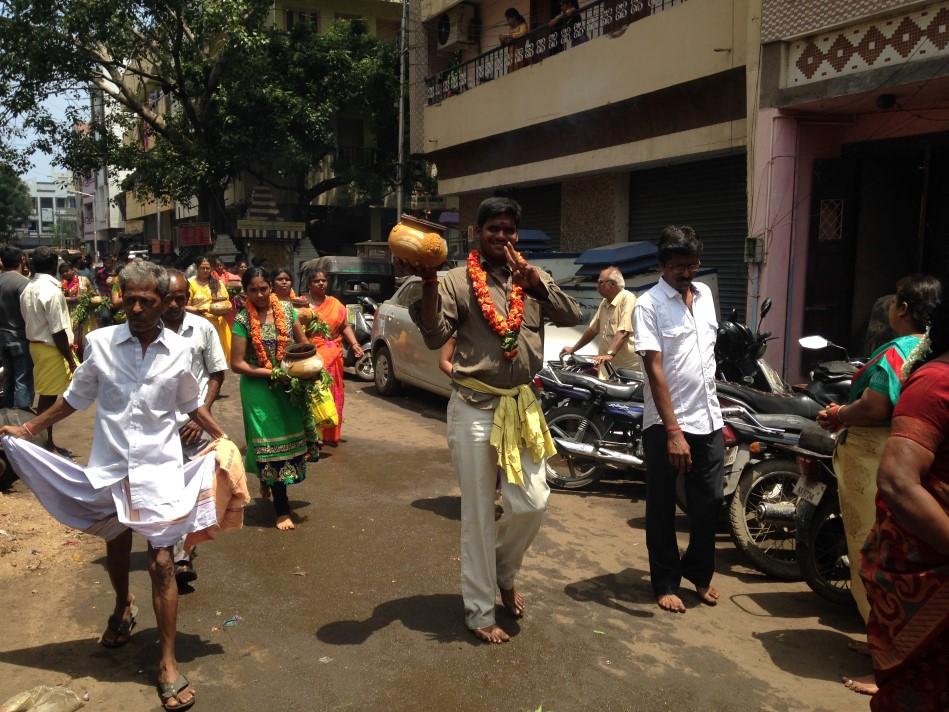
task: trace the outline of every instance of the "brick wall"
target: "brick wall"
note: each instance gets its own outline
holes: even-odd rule
[[[589,248],[628,240],[629,222],[629,173],[612,173],[564,181],[562,188],[562,226],[560,250],[571,252],[577,252]]]

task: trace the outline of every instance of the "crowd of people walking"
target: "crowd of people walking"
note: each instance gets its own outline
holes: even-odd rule
[[[239,375],[246,450],[241,471],[257,475],[263,498],[272,500],[277,530],[295,529],[287,488],[304,480],[324,445],[339,446],[344,404],[342,344],[362,355],[343,304],[327,292],[327,274],[318,270],[305,275],[306,294],[296,295],[291,271],[235,263],[230,271],[212,256],[200,256],[186,273],[137,259],[121,267],[109,258],[99,268],[80,258],[64,262],[48,247],[34,250],[26,272],[19,249],[0,248],[0,351],[6,371],[5,406],[36,411],[23,425],[0,427],[0,435],[34,439],[45,430],[45,449],[4,442],[39,499],[61,521],[104,536],[116,602],[101,643],[112,648],[127,643],[138,613],[128,587],[130,528],[147,535],[161,650],[158,690],[166,709],[184,709],[194,704],[196,692],[177,667],[174,651],[177,597],[166,585],[171,571],[193,578],[194,536],[214,522],[202,504],[212,460],[225,471],[237,452],[211,414],[228,369]],[[850,689],[872,695],[872,710],[949,710],[949,477],[949,303],[938,278],[914,274],[899,281],[888,314],[892,335],[855,375],[849,401],[822,409],[817,423],[837,434],[836,467],[855,601],[866,624],[867,646],[874,668],[873,678],[846,680]],[[475,248],[464,265],[439,276],[433,269],[401,264],[422,278],[421,298],[408,309],[430,349],[442,349],[441,365],[454,384],[447,411],[447,438],[461,493],[461,586],[467,626],[480,641],[503,644],[512,637],[495,619],[495,594],[514,619],[526,614],[525,598],[515,583],[526,552],[540,529],[549,496],[545,460],[556,451],[530,384],[541,364],[544,322],[570,326],[581,320],[578,304],[516,250],[521,207],[507,198],[489,198],[478,209]],[[686,580],[699,603],[715,607],[715,531],[723,500],[723,419],[716,392],[716,307],[711,289],[694,280],[702,261],[703,242],[688,226],[667,226],[658,238],[659,282],[638,299],[624,296],[622,273],[609,266],[597,282],[604,302],[576,347],[598,337],[605,361],[642,363],[645,371],[644,445],[647,468],[646,535],[652,589],[658,608],[673,614],[687,613],[680,586]],[[90,466],[82,477],[53,438],[53,424],[95,402],[98,407]],[[316,351],[326,373],[317,387],[289,376],[288,355],[295,349]],[[690,524],[688,549],[680,556],[675,524],[676,479],[684,478]],[[494,500],[500,490],[504,514],[496,522]],[[247,501],[246,487],[234,486],[236,501]],[[177,475],[164,480],[173,461]]]

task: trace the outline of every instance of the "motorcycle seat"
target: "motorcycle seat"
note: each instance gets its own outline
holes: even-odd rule
[[[603,394],[614,400],[642,400],[643,385],[641,381],[628,384],[620,384],[601,380],[593,376],[565,371],[558,371],[557,376],[562,382]]]
[[[814,421],[798,415],[782,414],[766,414],[758,413],[754,417],[765,427],[783,430],[790,432],[801,432],[814,427]]]
[[[719,395],[744,404],[752,411],[757,414],[793,415],[814,420],[821,408],[820,404],[806,394],[800,393],[784,394],[768,393],[743,385],[718,381],[716,387]]]

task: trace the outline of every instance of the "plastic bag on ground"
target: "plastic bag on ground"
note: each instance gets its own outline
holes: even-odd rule
[[[83,702],[73,690],[67,687],[54,687],[46,685],[41,685],[13,696],[0,706],[0,712],[73,712],[83,706]]]

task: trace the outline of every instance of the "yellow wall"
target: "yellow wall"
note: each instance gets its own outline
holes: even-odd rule
[[[633,23],[617,38],[601,37],[448,99],[424,110],[425,151],[429,152],[573,114],[744,65],[746,53],[746,0],[691,0],[683,4]]]

